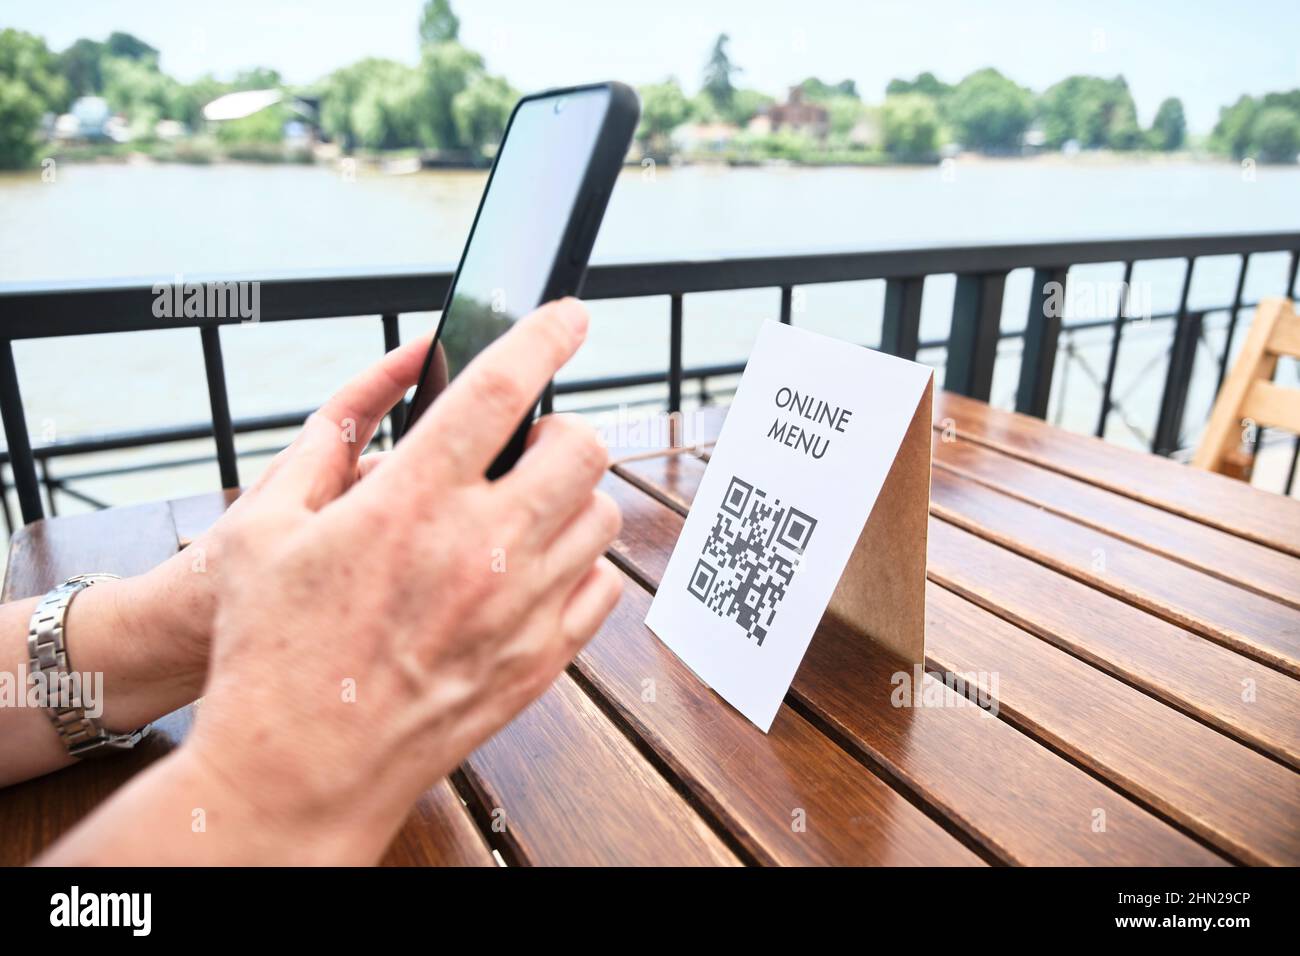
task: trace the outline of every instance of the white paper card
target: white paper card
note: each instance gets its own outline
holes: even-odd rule
[[[777,322],[768,322],[761,330],[706,471],[646,619],[646,624],[702,679],[766,733],[770,727],[861,534],[933,373],[925,366]]]

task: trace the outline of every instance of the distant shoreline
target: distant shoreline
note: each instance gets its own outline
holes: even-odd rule
[[[654,167],[666,171],[678,167],[836,169],[937,169],[948,163],[962,166],[1023,164],[1027,165],[1112,167],[1139,165],[1185,166],[1190,165],[1241,166],[1239,161],[1211,153],[1191,150],[1173,152],[1093,150],[1067,154],[1057,151],[1020,155],[991,155],[969,151],[942,159],[906,162],[888,158],[865,157],[855,161],[805,161],[778,159],[744,161],[712,156],[678,157],[655,160]],[[208,153],[199,158],[184,154],[158,153],[126,149],[102,152],[75,150],[71,152],[53,151],[47,155],[61,165],[180,165],[203,166],[313,166],[338,169],[348,157],[356,161],[357,168],[388,175],[403,175],[421,172],[487,172],[487,166],[455,163],[422,164],[408,152],[368,154],[353,157],[288,155],[281,157],[266,155],[249,157]],[[4,171],[13,175],[41,175],[40,164],[28,170]],[[629,158],[625,165],[631,169],[647,168],[643,159]]]

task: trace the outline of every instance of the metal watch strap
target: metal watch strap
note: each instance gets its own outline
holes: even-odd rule
[[[47,693],[61,686],[60,677],[72,673],[68,658],[65,627],[67,612],[73,598],[81,591],[101,581],[118,579],[116,574],[99,573],[78,575],[70,578],[47,593],[37,605],[30,619],[28,639],[28,681],[39,674]],[[45,709],[58,735],[71,755],[80,758],[131,749],[148,733],[148,725],[133,732],[121,734],[108,731],[78,703],[74,706],[50,706]],[[73,702],[52,699],[51,704],[69,705]]]

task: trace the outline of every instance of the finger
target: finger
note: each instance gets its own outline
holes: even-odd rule
[[[412,477],[446,475],[462,481],[478,481],[538,399],[546,384],[574,353],[585,338],[588,319],[585,307],[575,299],[568,298],[547,304],[528,315],[476,357],[453,381],[426,413],[416,421],[399,446],[394,457],[402,461],[402,468],[392,470]]]
[[[554,581],[576,580],[580,573],[589,568],[596,558],[602,555],[621,530],[622,516],[619,507],[611,497],[600,491],[589,493],[586,505],[558,534],[545,552],[547,578]]]
[[[384,462],[392,452],[389,451],[378,451],[365,454],[360,457],[357,466],[357,480],[363,479]]]
[[[594,564],[571,594],[561,615],[561,633],[570,646],[581,646],[590,640],[617,604],[623,588],[623,575],[606,557],[600,557]]]
[[[308,418],[301,433],[288,450],[268,486],[278,496],[300,500],[309,508],[318,508],[345,491],[357,475],[357,461],[382,419],[417,380],[429,349],[429,336],[422,336],[392,351],[357,376]]]
[[[586,503],[608,466],[607,450],[592,427],[575,415],[549,415],[538,421],[530,434],[533,440],[514,468],[499,480],[493,491],[503,496],[504,501],[526,509],[529,517],[528,539],[535,541],[548,541]]]

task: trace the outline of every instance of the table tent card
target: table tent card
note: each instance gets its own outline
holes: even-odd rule
[[[824,614],[837,616],[863,637],[883,644],[911,665],[923,664],[926,548],[930,470],[932,371],[925,366],[787,325],[769,321],[761,331],[646,620],[651,630],[709,685],[765,732],[769,729]]]

